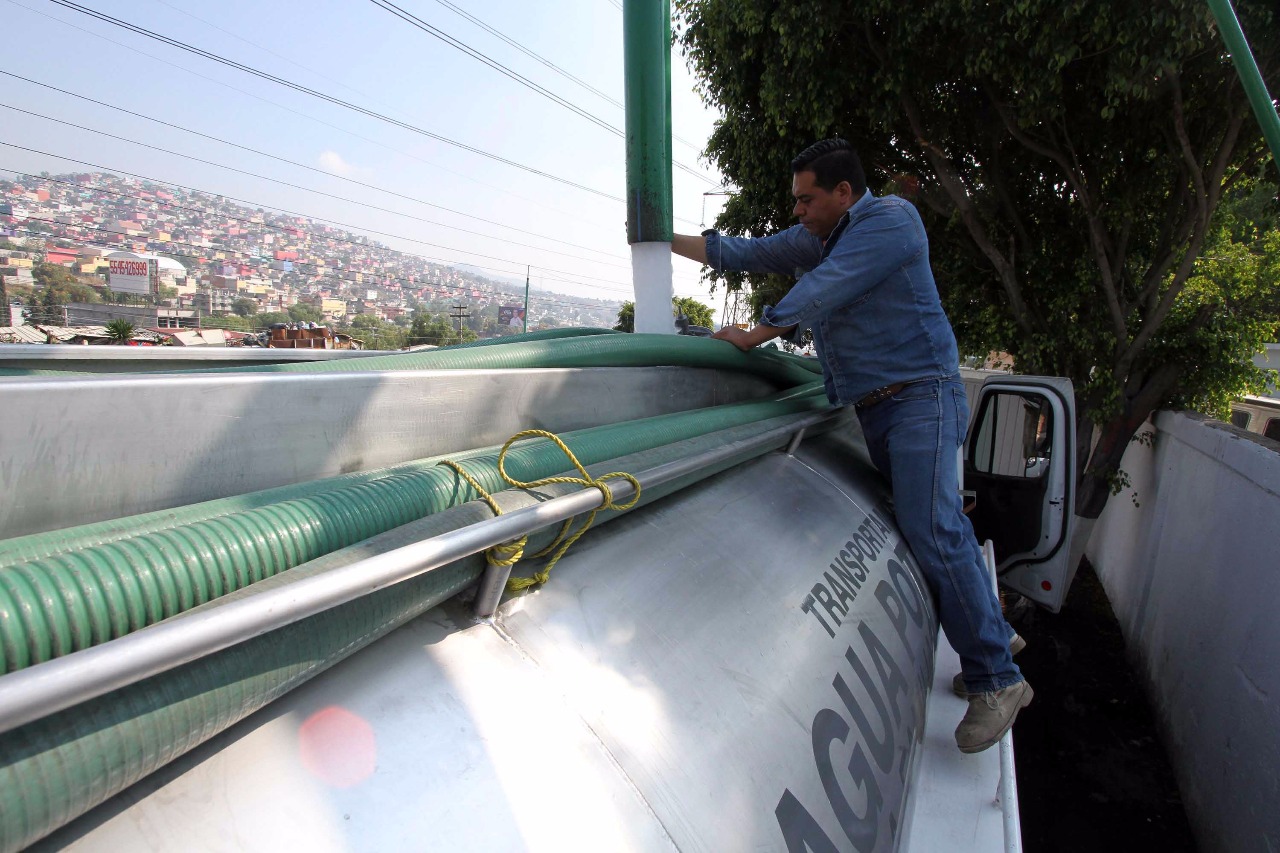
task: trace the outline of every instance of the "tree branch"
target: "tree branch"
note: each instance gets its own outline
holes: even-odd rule
[[[1100,276],[1111,320],[1113,333],[1117,340],[1117,347],[1122,346],[1128,338],[1124,312],[1121,306],[1106,247],[1107,241],[1101,219],[1092,202],[1091,195],[1078,170],[1062,152],[1051,149],[1022,130],[1006,104],[1002,103],[993,92],[988,91],[988,96],[1003,120],[1007,130],[1023,146],[1057,164],[1080,199],[1084,211],[1091,244]]]
[[[1043,322],[1031,313],[1021,291],[1015,269],[996,248],[973,204],[967,189],[947,156],[927,139],[919,108],[905,89],[900,96],[900,102],[915,139],[924,154],[940,185],[960,214],[962,222],[983,254],[995,267],[1004,292],[1009,299],[1015,322],[1023,334],[1030,335],[1043,330]],[[885,52],[879,44],[868,22],[864,27],[864,37],[868,48],[882,66],[887,63]]]
[[[1195,199],[1199,220],[1208,220],[1208,197],[1205,187],[1204,175],[1193,153],[1186,129],[1184,108],[1179,75],[1172,69],[1166,69],[1173,93],[1173,125],[1183,163],[1190,176],[1195,193]]]
[[[1205,202],[1196,206],[1190,237],[1172,281],[1153,311],[1147,312],[1140,332],[1117,361],[1114,375],[1121,378],[1128,372],[1151,338],[1161,327],[1188,280],[1208,234],[1212,214],[1221,196],[1222,179],[1238,140],[1244,117],[1238,109],[1225,128],[1207,174],[1202,173],[1197,166],[1195,173],[1201,182],[1196,192],[1203,192]],[[1175,123],[1180,123],[1180,97],[1175,112]],[[1181,138],[1186,141],[1185,124],[1179,131]]]
[[[1004,290],[1010,301],[1015,321],[1024,334],[1031,335],[1043,329],[1038,317],[1033,317],[1023,296],[1014,267],[997,249],[976,210],[966,187],[947,156],[935,145],[927,140],[919,110],[911,96],[904,90],[900,95],[900,102],[918,144],[924,152],[940,184],[954,203],[969,233],[984,254],[995,267]]]
[[[1005,183],[999,155],[999,141],[993,140],[993,150],[989,161],[991,165],[985,171],[1002,209],[1004,209],[1013,227],[1015,233],[1024,246],[1032,246],[1032,240]],[[1014,257],[1011,250],[1010,258]]]

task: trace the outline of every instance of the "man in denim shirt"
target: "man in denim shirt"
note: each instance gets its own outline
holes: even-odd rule
[[[958,351],[953,331],[943,311],[929,263],[927,237],[914,206],[896,196],[874,197],[866,190],[864,172],[856,154],[846,141],[832,138],[809,147],[792,162],[795,226],[765,238],[729,238],[711,230],[700,236],[675,235],[672,251],[722,270],[796,274],[800,280],[778,304],[765,309],[760,324],[747,331],[727,326],[713,336],[747,350],[782,334],[793,340],[810,328],[822,365],[826,391],[833,404],[855,404],[873,463],[891,481],[898,524],[937,600],[942,628],[963,664],[955,688],[969,697],[969,709],[956,731],[957,746],[964,752],[978,752],[995,744],[1034,695],[1011,657],[1023,644],[1004,619],[972,527],[962,510],[956,456],[967,429],[968,405],[958,371]]]

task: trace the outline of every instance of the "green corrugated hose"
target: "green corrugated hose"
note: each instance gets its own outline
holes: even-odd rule
[[[660,366],[704,367],[751,373],[784,386],[811,382],[821,370],[816,361],[790,356],[775,350],[756,349],[746,353],[725,342],[689,336],[646,334],[605,334],[603,330],[577,330],[595,333],[552,339],[521,335],[505,338],[502,346],[490,341],[417,352],[328,361],[223,367],[199,372],[270,373],[324,373],[398,370],[553,368]]]
[[[154,371],[165,373],[217,373],[234,372],[307,373],[357,372],[395,370],[543,368],[643,366],[679,366],[715,368],[748,373],[785,385],[811,381],[821,371],[817,361],[789,356],[778,351],[757,349],[745,354],[727,343],[690,336],[616,333],[609,329],[585,329],[549,330],[455,345],[432,350],[324,361],[260,365],[205,367]],[[0,368],[0,376],[98,376],[103,374],[49,369]]]
[[[335,489],[319,490],[309,483],[303,497],[288,497],[250,509],[207,517],[130,535],[127,526],[111,541],[85,545],[85,533],[77,529],[29,535],[13,550],[49,555],[0,568],[0,671],[10,672],[118,637],[348,545],[476,497],[454,472],[429,462],[395,466],[387,476],[354,483],[340,482]],[[793,400],[740,403],[576,431],[562,437],[585,465],[739,424],[826,406],[825,399],[810,393]],[[512,448],[507,457],[507,470],[519,480],[534,480],[564,471],[564,458],[555,447],[534,440]],[[491,492],[504,486],[497,472],[497,448],[468,455],[468,470]]]

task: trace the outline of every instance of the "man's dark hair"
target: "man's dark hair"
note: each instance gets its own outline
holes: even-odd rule
[[[839,138],[833,138],[817,142],[802,151],[791,163],[793,173],[812,171],[815,177],[814,184],[830,192],[842,181],[849,182],[854,195],[858,197],[866,188],[866,181],[863,167],[857,154],[849,142]]]

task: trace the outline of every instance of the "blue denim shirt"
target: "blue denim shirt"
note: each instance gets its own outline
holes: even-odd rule
[[[916,209],[907,201],[892,195],[876,198],[866,191],[841,219],[825,244],[799,225],[763,238],[726,238],[713,230],[705,233],[708,263],[718,270],[783,273],[800,277],[792,289],[777,305],[765,308],[761,322],[773,326],[796,326],[795,335],[810,328],[823,366],[826,393],[833,403],[855,403],[875,389],[903,381],[953,376],[958,370],[958,351],[953,331],[942,307],[929,262],[927,237]]]

